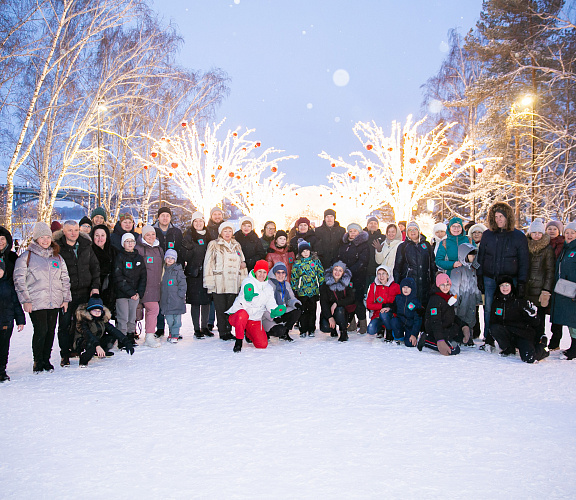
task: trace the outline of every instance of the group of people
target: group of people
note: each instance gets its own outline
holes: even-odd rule
[[[319,330],[345,343],[350,332],[373,335],[408,347],[429,348],[446,355],[459,354],[461,346],[475,347],[474,338],[480,338],[479,305],[484,305],[484,344],[479,348],[492,351],[496,340],[503,356],[519,353],[524,362],[535,363],[559,348],[563,325],[568,327],[572,344],[563,354],[568,359],[576,359],[576,223],[534,220],[526,234],[515,228],[514,212],[507,203],[497,202],[489,209],[487,226],[455,217],[434,227],[430,242],[414,221],[387,224],[383,233],[377,217],[370,217],[364,227],[354,222],[342,228],[333,209],[325,210],[323,224],[315,229],[307,217],[300,217],[288,233],[267,221],[259,237],[250,216],[240,219],[237,231],[218,206],[212,209],[207,222],[201,212],[194,212],[190,226],[183,232],[173,224],[170,208],[160,207],[154,224],[136,228],[131,213],[122,213],[113,227],[108,224],[106,212],[100,207],[79,222],[35,223],[31,244],[18,256],[12,249],[12,235],[0,226],[0,299],[4,299],[0,315],[0,381],[10,380],[6,372],[10,339],[15,325],[22,330],[27,312],[34,328],[32,343],[34,372],[53,371],[51,352],[57,328],[61,367],[67,367],[76,355],[82,368],[94,357],[112,356],[114,344],[132,355],[139,338],[138,325],[144,320],[144,346],[158,347],[167,330],[167,342],[178,344],[183,317],[189,304],[196,339],[213,336],[214,325],[223,341],[234,341],[234,352],[240,352],[245,340],[257,348],[267,348],[270,336],[291,342],[290,331],[297,325],[301,338],[316,336],[318,303],[320,303]],[[545,315],[551,315],[551,336],[545,336]]]

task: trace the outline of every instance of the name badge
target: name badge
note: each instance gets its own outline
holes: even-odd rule
[[[434,316],[438,314],[438,312],[437,308],[432,308],[430,312],[432,316]]]
[[[199,239],[198,242],[199,245],[204,245],[204,241],[203,239]]]
[[[377,297],[376,301],[379,303],[382,303],[383,302],[383,298],[381,297]]]
[[[576,252],[571,252],[569,255],[570,258],[573,258],[576,254]]]
[[[501,316],[503,315],[503,309],[501,308],[496,308],[495,313],[496,315]]]
[[[412,310],[416,307],[415,306],[412,302],[410,303],[409,303],[407,307],[408,307],[408,309]]]
[[[126,262],[126,269],[132,269],[133,265],[132,266],[132,262]]]
[[[173,249],[174,247],[174,242],[168,242],[168,248]]]
[[[172,280],[168,280],[167,282],[168,286],[172,286],[174,285],[174,281]]]
[[[152,264],[154,262],[154,258],[150,256],[151,257],[147,257],[147,262],[148,264]]]
[[[421,246],[423,249],[426,249],[426,244],[424,243],[422,243]]]
[[[55,268],[59,268],[60,266],[59,267],[59,262],[55,260],[53,262],[52,260],[51,266]]]
[[[291,265],[294,261],[295,260],[291,257],[290,258],[289,256],[288,261]]]

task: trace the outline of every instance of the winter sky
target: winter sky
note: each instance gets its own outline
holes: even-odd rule
[[[221,68],[229,74],[231,93],[217,110],[216,122],[226,117],[225,129],[238,127],[256,129],[252,137],[264,146],[273,146],[300,157],[281,164],[281,171],[287,172],[286,181],[302,185],[326,183],[325,175],[330,172],[328,163],[317,156],[323,149],[332,155],[346,156],[360,147],[351,127],[358,121],[374,121],[389,134],[392,120],[405,121],[407,114],[423,115],[421,85],[437,72],[447,50],[447,32],[456,26],[464,33],[474,26],[481,10],[482,0],[338,0],[163,0],[155,2],[154,7],[168,21],[175,22],[183,36],[185,43],[180,55],[182,65],[195,69]]]

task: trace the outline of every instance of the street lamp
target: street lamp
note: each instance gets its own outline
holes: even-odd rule
[[[97,112],[97,123],[98,127],[97,134],[98,163],[97,193],[98,193],[98,206],[101,207],[101,120],[100,116],[101,112],[105,112],[107,109],[103,103],[103,99],[98,99]]]

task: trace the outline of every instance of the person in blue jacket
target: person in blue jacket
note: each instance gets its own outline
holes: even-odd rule
[[[407,347],[412,347],[416,346],[419,333],[422,322],[421,317],[424,311],[421,302],[418,300],[415,280],[409,277],[403,279],[400,284],[401,294],[396,296],[391,309],[394,315],[391,321],[394,340],[399,344],[403,341]]]

